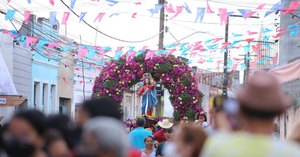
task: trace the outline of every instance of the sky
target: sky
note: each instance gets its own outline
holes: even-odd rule
[[[158,34],[159,30],[159,14],[151,15],[148,9],[153,8],[157,1],[155,0],[122,0],[117,4],[113,6],[108,5],[111,4],[104,0],[77,0],[74,10],[79,15],[82,11],[87,13],[84,19],[94,27],[116,38],[130,41],[143,40]],[[185,3],[189,6],[192,12],[191,14],[184,11],[174,19],[165,21],[165,26],[169,27],[169,33],[165,33],[164,45],[170,44],[180,40],[181,43],[187,42],[191,43],[199,41],[203,41],[218,37],[224,37],[225,26],[220,24],[220,17],[216,14],[205,14],[203,21],[200,23],[195,23],[196,13],[197,7],[206,7],[206,0],[171,0],[169,1],[174,7],[183,5]],[[218,8],[227,8],[228,11],[235,11],[235,14],[239,14],[236,9],[253,9],[262,3],[266,3],[265,9],[258,13],[259,19],[247,19],[232,17],[229,22],[229,41],[237,40],[230,35],[233,33],[243,34],[248,30],[259,32],[264,27],[275,29],[274,23],[275,13],[265,18],[261,17],[274,4],[279,0],[253,0],[249,1],[239,0],[209,0],[209,4],[213,11],[218,12]],[[157,49],[158,41],[158,36],[144,42],[135,43],[121,42],[104,36],[92,29],[82,22],[78,23],[79,19],[71,13],[66,27],[61,25],[60,30],[61,34],[80,42],[80,37],[83,44],[115,47],[124,46],[134,46],[140,48],[147,46],[153,49]],[[16,18],[21,20],[24,18],[22,14],[25,10],[31,11],[39,17],[49,17],[49,12],[56,11],[58,21],[60,22],[65,11],[71,12],[58,0],[54,0],[55,5],[51,6],[48,0],[32,0],[30,5],[26,0],[12,0],[9,4],[4,0],[0,2],[0,9],[5,11],[14,7],[22,13],[16,13]],[[217,67],[216,62],[219,61],[222,63],[223,57],[223,52],[203,52],[190,59],[194,62],[190,65],[194,65],[206,70],[212,71]],[[0,15],[0,28],[9,29],[13,29],[12,25],[8,22],[4,20],[4,15]],[[105,12],[106,15],[101,22],[93,22],[99,12]],[[197,62],[201,58],[208,59],[213,57],[214,63],[206,62],[200,65]],[[244,52],[239,51],[237,52],[231,52],[231,56],[241,58]],[[70,0],[63,0],[66,4],[70,5]],[[119,13],[119,15],[110,17],[108,16],[115,13]],[[137,13],[136,18],[131,17],[133,13]],[[167,13],[168,18],[173,16],[174,14]],[[13,21],[19,29],[21,25]],[[142,5],[136,5],[135,2],[140,2]],[[109,55],[113,56],[113,52]],[[180,55],[179,53],[174,55]],[[183,39],[188,36],[190,37]]]

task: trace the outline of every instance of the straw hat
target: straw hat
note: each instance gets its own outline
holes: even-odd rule
[[[173,125],[173,123],[170,123],[168,119],[164,119],[162,122],[158,122],[158,124],[161,128],[166,129],[168,129],[172,127]]]
[[[242,106],[247,107],[247,108],[259,111],[274,112],[282,112],[286,108],[290,101],[289,100],[288,96],[283,93],[280,88],[279,82],[277,80],[272,74],[265,72],[256,72],[249,80],[245,86],[240,89],[237,93],[237,98]]]

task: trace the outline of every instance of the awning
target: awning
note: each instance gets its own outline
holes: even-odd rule
[[[298,60],[291,63],[284,65],[278,67],[270,70],[268,71],[270,72],[277,77],[277,78],[281,84],[291,81],[296,80],[300,78],[300,60]]]

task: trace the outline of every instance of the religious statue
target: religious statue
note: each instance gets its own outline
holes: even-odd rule
[[[151,116],[152,116],[153,109],[157,104],[158,102],[156,90],[156,84],[154,80],[149,73],[145,73],[143,76],[143,85],[138,91],[138,96],[141,97],[142,101],[142,112],[143,116],[145,114]]]

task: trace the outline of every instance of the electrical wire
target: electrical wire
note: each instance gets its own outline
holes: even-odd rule
[[[160,34],[164,32],[164,30],[161,31],[157,34],[142,40],[134,41],[125,40],[114,37],[107,34],[101,31],[94,27],[84,20],[81,21],[83,22],[92,29],[105,36],[118,41],[130,43],[139,43],[147,41],[152,39],[156,37]],[[74,11],[62,0],[60,0],[66,8],[68,8],[72,13],[78,17],[80,16]]]

